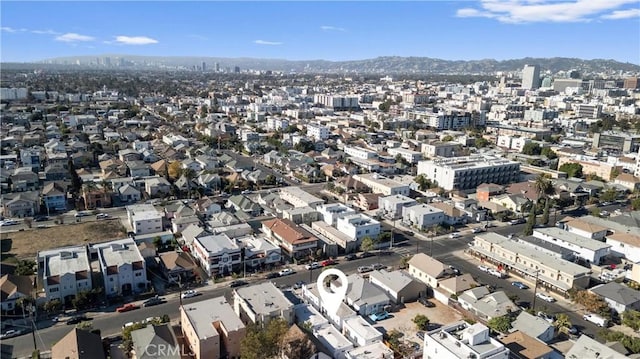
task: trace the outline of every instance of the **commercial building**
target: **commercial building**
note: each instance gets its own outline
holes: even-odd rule
[[[518,162],[508,160],[495,157],[482,156],[470,156],[466,157],[458,157],[425,161],[419,161],[417,174],[423,174],[436,183],[442,188],[446,190],[451,190],[455,189],[460,190],[474,189],[484,183],[507,184],[519,181],[520,171],[520,166]]]
[[[595,119],[600,117],[602,113],[602,104],[576,104],[575,107],[575,112],[577,117],[582,118],[591,118]]]
[[[68,247],[39,252],[38,255],[38,267],[43,276],[42,284],[46,298],[49,300],[57,299],[64,303],[71,304],[71,300],[81,291],[87,291],[92,289],[92,274],[88,250],[87,246],[78,246],[76,247]]]
[[[629,152],[637,153],[640,148],[640,136],[622,132],[604,131],[606,132],[597,132],[593,134],[592,148],[612,151],[616,151],[622,153],[631,153]]]
[[[146,264],[134,240],[130,238],[119,240],[93,245],[93,249],[97,251],[100,265],[104,280],[105,293],[110,296],[119,295],[127,296],[132,294],[146,291],[147,285]]]
[[[180,307],[180,320],[182,332],[184,337],[196,359],[240,358],[240,344],[246,333],[246,327],[223,296],[202,301],[187,304]]]
[[[522,88],[532,90],[538,89],[540,86],[540,69],[539,65],[525,65],[522,74]]]
[[[439,157],[455,157],[456,154],[462,153],[462,148],[461,144],[453,141],[448,142],[444,142],[436,141],[437,142],[423,143],[421,146],[421,150],[424,156],[432,158]]]
[[[272,319],[277,318],[283,318],[290,326],[294,321],[294,307],[292,302],[271,282],[264,282],[259,284],[238,288],[234,290],[234,312],[242,319],[246,319],[256,324],[265,325]]]
[[[194,238],[192,245],[192,254],[206,272],[210,275],[221,274],[226,275],[230,274],[233,270],[241,264],[241,250],[236,241],[229,238],[226,234],[222,233],[223,234],[209,235]]]
[[[489,328],[479,323],[472,324],[462,321],[447,325],[435,330],[428,332],[425,336],[423,348],[423,359],[455,359],[464,358],[487,359],[509,359],[509,351],[503,344],[489,336]]]
[[[370,173],[368,174],[363,174],[353,175],[353,179],[360,181],[371,189],[373,193],[380,193],[386,196],[399,194],[401,195],[408,196],[410,193],[410,188],[409,186],[383,176],[376,173]]]

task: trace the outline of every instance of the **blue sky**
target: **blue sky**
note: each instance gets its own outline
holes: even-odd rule
[[[61,56],[119,54],[137,55],[277,58],[296,60],[350,60],[386,56],[424,56],[453,60],[463,60],[491,58],[553,57],[608,58],[640,64],[640,0],[495,0],[441,1],[312,2],[308,1],[262,2],[229,2],[207,1],[185,2],[153,1],[130,2],[4,1],[0,3],[1,37],[1,61],[32,61]]]

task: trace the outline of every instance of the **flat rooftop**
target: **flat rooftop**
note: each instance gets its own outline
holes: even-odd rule
[[[357,316],[352,318],[346,319],[344,320],[343,325],[344,326],[348,325],[357,335],[368,340],[372,340],[379,337],[382,338],[382,333],[377,330],[374,326],[368,323],[365,319],[360,316]]]
[[[77,247],[70,247],[49,251],[39,254],[40,258],[44,257],[45,259],[46,276],[51,276],[62,275],[68,273],[73,273],[90,270],[90,262],[87,254],[87,250],[85,246],[79,246]]]
[[[215,253],[228,252],[239,251],[240,248],[236,242],[231,240],[226,234],[222,233],[220,234],[210,235],[202,237],[196,238],[195,240],[202,244],[203,247],[210,253],[216,254]]]
[[[234,331],[242,329],[245,327],[241,320],[236,314],[231,306],[223,296],[183,305],[183,308],[189,321],[200,339],[204,339],[210,337],[219,336],[218,331],[214,328],[214,323],[219,322],[223,324],[227,331]]]
[[[92,246],[100,252],[106,266],[114,266],[120,267],[121,265],[144,261],[134,240],[130,238],[123,239]]]
[[[364,180],[374,182],[381,185],[391,188],[402,187],[406,187],[408,186],[392,179],[379,175],[375,173],[370,173],[368,174],[362,174],[354,175],[353,177],[361,181]]]
[[[556,227],[551,227],[549,228],[540,228],[534,229],[533,237],[541,238],[545,236],[554,238],[564,242],[566,242],[581,248],[585,248],[589,250],[596,251],[606,249],[611,247],[611,245],[600,241],[589,238],[586,238],[569,232]]]
[[[287,299],[285,295],[271,282],[266,282],[236,289],[235,291],[239,297],[243,298],[254,312],[258,314],[269,314],[275,311],[281,311],[293,307],[293,303]]]
[[[428,335],[431,339],[437,342],[459,358],[469,358],[471,353],[476,354],[476,357],[481,357],[486,353],[502,349],[505,350],[504,345],[489,336],[487,327],[479,323],[471,325],[463,321],[460,321],[436,330],[429,332]],[[480,335],[482,331],[487,331],[486,340],[471,345],[464,335]]]

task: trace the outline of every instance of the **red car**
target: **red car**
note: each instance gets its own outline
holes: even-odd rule
[[[116,311],[117,312],[121,313],[131,311],[139,308],[138,306],[130,303],[129,303],[117,308]]]
[[[337,264],[338,263],[334,260],[332,259],[328,259],[321,262],[321,266],[325,267],[326,266]]]

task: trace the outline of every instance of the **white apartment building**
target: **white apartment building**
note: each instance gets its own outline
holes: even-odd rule
[[[355,214],[356,212],[354,209],[340,203],[334,203],[332,204],[324,204],[317,207],[316,210],[320,215],[324,221],[326,223],[335,227],[338,219],[348,215]]]
[[[189,144],[189,140],[183,136],[179,135],[171,134],[167,134],[169,135],[164,135],[162,139],[164,143],[173,147],[180,145],[188,146]]]
[[[413,226],[424,229],[441,224],[445,220],[445,215],[443,210],[424,204],[418,204],[416,205],[402,208],[402,222],[409,226]]]
[[[343,334],[353,343],[358,346],[363,346],[375,343],[376,342],[381,342],[383,338],[382,333],[360,316],[356,316],[356,317],[345,319],[343,325]]]
[[[353,178],[361,182],[367,186],[371,189],[373,193],[380,193],[387,196],[399,194],[401,195],[408,196],[410,193],[410,187],[397,181],[393,180],[376,173],[371,173],[367,174],[362,174],[354,175]]]
[[[421,146],[421,151],[425,157],[455,157],[456,154],[462,153],[462,148],[460,144],[456,142],[451,141],[449,142],[439,142],[423,143]]]
[[[403,195],[393,195],[391,196],[379,197],[378,202],[378,209],[381,215],[383,215],[388,218],[397,219],[402,217],[402,211],[403,207],[407,207],[415,205],[417,203],[415,200]]]
[[[314,97],[314,103],[322,104],[326,107],[332,108],[337,111],[355,110],[359,108],[359,96],[340,96],[336,95],[316,94]]]
[[[520,176],[520,163],[496,157],[482,156],[467,156],[465,157],[458,157],[425,161],[419,161],[417,173],[425,175],[430,179],[446,190],[451,190],[456,189],[460,190],[473,189],[483,183],[507,184],[517,182]]]
[[[517,150],[515,151],[521,152],[524,146],[531,141],[529,138],[523,137],[503,135],[498,136],[497,146],[507,149]]]
[[[486,359],[509,359],[509,350],[499,341],[489,336],[489,328],[482,324],[478,323],[472,325],[464,321],[459,321],[429,332],[425,336],[423,348],[423,359],[458,359],[463,358]]]
[[[284,118],[268,117],[267,120],[267,129],[271,131],[283,131],[287,128],[288,128],[290,124],[288,120]]]
[[[310,194],[299,187],[285,187],[280,189],[280,192],[279,192],[281,199],[289,203],[295,207],[308,207],[315,208],[320,205],[325,203],[323,200]]]
[[[390,148],[386,151],[391,155],[395,157],[399,155],[405,160],[410,163],[416,163],[421,160],[422,160],[422,153],[417,151],[414,151],[402,148]]]
[[[360,240],[365,237],[369,237],[375,240],[380,234],[380,222],[377,221],[363,214],[352,214],[339,218],[338,217],[336,228],[341,232],[353,239]]]
[[[126,206],[128,221],[132,229],[132,232],[137,235],[160,232],[163,230],[162,221],[163,214],[156,210],[154,206],[150,204],[137,204],[135,205]]]
[[[602,104],[576,104],[575,107],[575,112],[577,117],[582,118],[599,118],[602,113]]]
[[[343,152],[347,155],[356,158],[366,160],[372,160],[378,158],[378,152],[357,146],[344,146]]]
[[[330,134],[329,129],[325,126],[317,124],[309,124],[306,126],[307,132],[307,136],[312,138],[317,141],[324,141],[328,139]]]
[[[71,304],[70,302],[78,292],[92,290],[92,273],[87,246],[76,246],[44,251],[38,253],[38,267],[42,270],[43,280],[42,282],[45,295],[48,300],[58,299],[64,303]]]
[[[133,239],[127,237],[126,239],[118,240],[105,243],[96,244],[92,248],[97,251],[100,265],[104,280],[105,291],[108,296],[119,295],[129,295],[145,291],[147,287],[147,278],[145,261]]]
[[[548,228],[538,228],[533,231],[533,236],[542,240],[562,247],[572,251],[575,255],[584,259],[596,265],[599,265],[602,258],[609,254],[612,245],[596,240],[587,237],[583,237],[556,227],[552,227]]]
[[[225,234],[218,234],[214,235],[210,235],[194,238],[192,246],[192,253],[202,267],[210,275],[214,275],[220,273],[225,275],[231,273],[235,267],[240,266],[241,262],[241,250],[235,240],[231,239]]]

